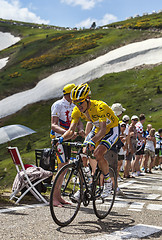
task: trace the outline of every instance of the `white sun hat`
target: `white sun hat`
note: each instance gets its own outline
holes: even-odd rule
[[[126,112],[126,109],[122,107],[123,106],[119,103],[114,103],[111,107],[111,108],[117,116],[121,115],[125,110]]]

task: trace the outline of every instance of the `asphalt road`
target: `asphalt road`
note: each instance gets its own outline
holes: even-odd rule
[[[62,228],[57,226],[53,221],[50,212],[49,207],[42,204],[30,205],[22,205],[10,207],[0,207],[0,236],[2,240],[15,239],[13,240],[22,239],[37,239],[41,240],[64,239],[72,240],[85,239],[91,239],[95,240],[102,239],[106,240],[107,239],[117,240],[124,239],[154,239],[158,240],[162,239],[162,171],[154,171],[154,174],[149,174],[136,178],[137,179],[125,180],[119,184],[125,195],[124,197],[117,197],[113,208],[109,216],[103,220],[98,220],[93,211],[92,204],[86,208],[82,206],[76,218],[69,226]]]

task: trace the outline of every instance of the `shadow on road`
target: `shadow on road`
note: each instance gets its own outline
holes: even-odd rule
[[[130,215],[120,215],[116,212],[111,212],[111,214],[103,220],[97,219],[99,220],[94,219],[97,218],[94,216],[94,218],[92,221],[88,220],[78,222],[78,224],[73,224],[73,223],[65,227],[60,227],[56,229],[57,231],[71,235],[75,235],[83,233],[87,235],[102,233],[102,234],[107,233],[109,234],[115,231],[116,231],[129,227],[133,226],[135,222],[131,217],[130,219]]]

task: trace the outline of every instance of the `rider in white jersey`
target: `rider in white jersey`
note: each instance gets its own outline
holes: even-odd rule
[[[50,135],[52,139],[56,137],[60,137],[63,134],[68,130],[71,123],[71,114],[73,109],[75,105],[73,104],[71,100],[70,95],[71,90],[75,87],[75,84],[68,84],[64,87],[63,92],[64,95],[62,99],[57,101],[52,105],[51,110],[51,131]],[[63,146],[62,144],[58,144],[57,149],[59,153],[58,155],[57,153],[58,170],[59,169],[70,159],[71,153],[71,147],[69,146]],[[67,203],[61,198],[60,194],[59,187],[58,185],[58,190],[54,195],[53,204],[56,206],[61,206]],[[79,135],[83,136],[84,137],[83,125],[81,121],[80,121],[77,126]],[[73,138],[74,138],[78,135],[75,131],[74,134]]]
[[[52,128],[51,133],[50,135],[52,139],[56,137],[60,137],[62,132],[65,132],[69,128],[71,121],[71,114],[73,109],[75,105],[74,104],[69,102],[64,96],[62,99],[57,101],[52,105],[51,110],[51,124]],[[60,144],[58,145],[58,150],[60,153],[61,154],[57,155],[57,159],[58,163],[64,163],[68,161],[70,156],[70,148],[66,148],[66,149]],[[56,122],[55,120],[56,118]]]
[[[58,126],[59,126],[64,129],[67,130],[69,128],[71,121],[71,114],[73,109],[75,105],[64,98],[61,98],[63,99],[57,101],[52,105],[51,110],[51,115],[52,117],[55,116],[59,118],[58,121]],[[57,137],[61,136],[60,135],[60,134],[56,132],[52,134],[56,136]]]

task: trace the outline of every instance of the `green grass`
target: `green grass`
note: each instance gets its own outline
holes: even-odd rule
[[[101,99],[106,102],[111,106],[114,102],[121,102],[123,106],[127,109],[126,114],[130,115],[138,115],[141,113],[145,113],[147,118],[144,126],[146,127],[147,123],[152,123],[155,128],[157,129],[161,127],[162,115],[162,93],[160,94],[157,93],[157,86],[162,86],[162,65],[148,69],[147,68],[127,71],[119,73],[109,74],[105,75],[99,79],[97,79],[91,82],[92,93],[92,99],[94,95],[96,99]]]

